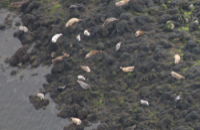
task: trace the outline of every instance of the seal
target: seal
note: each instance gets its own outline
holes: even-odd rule
[[[122,42],[120,42],[116,44],[116,46],[115,50],[118,51],[120,49]]]
[[[175,54],[174,56],[175,60],[174,63],[177,64],[179,63],[181,58],[179,54]]]
[[[19,30],[24,32],[28,32],[28,28],[24,26],[19,26]]]
[[[81,21],[82,19],[75,18],[71,18],[66,24],[65,27],[68,27],[72,25],[77,22]]]
[[[107,18],[104,22],[104,24],[102,26],[103,28],[110,23],[114,21],[119,20],[113,17],[110,18]]]
[[[135,36],[138,37],[148,32],[140,30],[139,30],[137,32],[136,30]]]
[[[76,124],[76,125],[80,125],[82,122],[79,118],[71,117],[72,122]]]
[[[92,72],[91,71],[89,67],[87,66],[81,66],[81,69],[87,72],[88,73]]]
[[[83,75],[79,75],[76,77],[80,80],[84,80],[85,82],[85,77]]]
[[[141,100],[140,102],[142,105],[149,106],[149,105],[148,101],[144,100]]]
[[[54,59],[52,59],[52,63],[57,63],[63,61],[63,59],[69,57],[69,54],[65,53],[61,56],[59,56]]]
[[[179,94],[175,99],[175,102],[179,101],[181,98]]]
[[[134,66],[122,67],[120,65],[120,69],[124,72],[128,73],[129,72],[133,72],[135,67]]]
[[[185,77],[176,72],[172,71],[171,72],[172,77],[176,78],[177,80],[184,79],[185,79]]]
[[[90,51],[87,55],[86,53],[85,59],[86,59],[92,56],[97,54],[98,53],[103,52],[100,50],[94,50]]]
[[[58,33],[60,34],[55,34],[52,38],[52,43],[56,43],[59,37],[60,38],[62,35],[62,33]]]
[[[117,7],[120,7],[128,3],[130,0],[122,0],[118,2],[115,4]]]
[[[84,33],[85,36],[90,36],[90,32],[87,30],[85,30]]]
[[[81,38],[79,33],[76,38],[76,40],[81,41]]]
[[[35,95],[41,99],[39,100],[44,100],[44,94],[42,93],[37,93],[37,95]]]
[[[77,80],[77,82],[81,87],[83,89],[89,89],[90,87],[88,84],[80,80]]]

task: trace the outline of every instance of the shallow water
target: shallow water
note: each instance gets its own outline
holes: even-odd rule
[[[45,95],[50,101],[49,105],[47,106],[45,110],[41,109],[40,110],[36,110],[29,101],[29,95],[33,95],[39,92],[39,89],[42,89],[42,85],[46,82],[45,75],[51,72],[52,65],[48,68],[44,66],[40,66],[34,70],[30,66],[25,69],[21,69],[16,67],[12,67],[4,63],[5,59],[12,56],[18,48],[22,46],[19,40],[13,37],[13,33],[17,30],[15,23],[20,21],[19,17],[15,13],[11,13],[5,9],[0,9],[0,24],[6,25],[6,30],[0,30],[0,118],[0,130],[63,130],[64,126],[68,126],[72,122],[67,119],[63,119],[56,116],[59,112],[56,108],[56,104],[52,101],[48,95],[49,94]],[[90,130],[95,128],[101,123],[99,122],[93,123],[91,127],[86,127],[85,130]],[[12,24],[8,25],[7,23],[4,23],[5,19],[9,14],[9,19],[12,19]],[[17,71],[17,75],[11,76],[10,74],[13,70]]]
[[[18,29],[14,26],[15,22],[20,20],[14,13],[11,13],[10,17],[13,21],[12,27],[8,26],[4,21],[4,20],[10,13],[8,10],[2,9],[0,11],[0,24],[6,25],[6,30],[0,30],[0,105],[0,130],[43,130],[41,129],[50,130],[62,130],[64,126],[68,126],[70,122],[66,119],[64,119],[57,117],[58,110],[56,110],[56,106],[49,97],[50,103],[45,110],[41,109],[42,110],[36,110],[29,101],[29,95],[33,95],[37,93],[41,89],[43,84],[46,83],[45,74],[50,73],[51,67],[47,68],[41,66],[36,69],[33,69],[29,67],[26,69],[19,69],[16,67],[11,67],[7,64],[4,63],[5,58],[10,57],[14,54],[17,49],[21,47],[21,43],[18,39],[13,37],[13,33]],[[13,76],[10,75],[12,70],[16,70],[17,74]],[[32,77],[32,74],[37,75]]]

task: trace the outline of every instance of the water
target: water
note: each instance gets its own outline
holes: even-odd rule
[[[12,28],[7,25],[6,30],[1,30],[0,33],[0,118],[0,130],[43,130],[41,129],[48,130],[61,130],[72,122],[67,120],[68,119],[64,119],[57,117],[58,110],[56,110],[56,106],[48,96],[50,103],[45,110],[41,109],[42,110],[36,110],[29,101],[29,95],[33,95],[37,93],[41,89],[43,84],[46,83],[46,79],[44,77],[45,74],[50,73],[51,67],[48,68],[44,66],[41,66],[35,69],[29,67],[26,69],[19,69],[15,67],[11,67],[7,64],[4,63],[5,58],[10,57],[14,54],[16,50],[22,46],[19,40],[13,37],[13,33],[18,29],[14,26],[16,21],[20,20],[14,13],[10,13],[8,10],[2,9],[0,11],[0,24],[5,24],[4,21],[7,15],[11,15],[9,19],[13,19]],[[16,70],[18,74],[11,76],[10,74],[12,70]],[[36,76],[32,76],[32,74],[37,74]]]
[[[68,124],[73,123],[67,119],[63,119],[56,116],[59,112],[56,108],[56,104],[52,101],[48,95],[49,94],[45,95],[50,101],[49,105],[47,106],[45,110],[41,109],[40,110],[36,110],[29,101],[29,95],[34,95],[38,93],[40,88],[41,90],[43,85],[46,81],[44,75],[51,72],[52,65],[48,68],[44,66],[40,66],[37,68],[32,69],[30,66],[25,69],[21,69],[16,67],[12,67],[4,63],[5,59],[12,56],[18,49],[22,46],[20,41],[16,38],[13,37],[13,33],[18,29],[15,25],[16,22],[21,22],[18,16],[14,13],[12,13],[5,9],[0,9],[0,24],[6,25],[6,30],[0,30],[0,118],[0,130],[63,130],[64,127],[70,125]],[[101,123],[99,122],[94,123],[89,127],[85,127],[85,130],[89,130],[94,129]],[[9,16],[9,19],[12,20],[11,24],[4,23],[7,16]],[[11,76],[10,74],[12,70],[16,70],[18,74]]]

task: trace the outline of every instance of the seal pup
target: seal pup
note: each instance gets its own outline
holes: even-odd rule
[[[145,34],[146,33],[148,32],[146,31],[138,30],[137,32],[136,30],[135,36],[138,37],[141,35]]]
[[[104,24],[102,26],[103,28],[110,23],[114,21],[119,20],[113,17],[110,18],[107,18],[104,22]]]
[[[185,77],[177,73],[178,72],[171,71],[172,78],[173,77],[177,79],[177,80],[184,79],[185,79]]]
[[[11,7],[16,8],[22,7],[21,6],[22,4],[28,1],[22,1],[20,2],[15,2],[11,3]]]
[[[68,27],[72,25],[77,22],[81,21],[82,19],[75,18],[71,18],[66,24],[65,27]]]
[[[87,66],[81,66],[81,69],[87,72],[88,73],[92,72],[91,71],[89,67]]]
[[[179,54],[175,54],[174,56],[175,60],[174,63],[177,64],[179,63],[181,58]]]
[[[83,75],[79,75],[77,76],[78,80],[82,80],[85,81],[85,77]]]
[[[63,61],[63,59],[69,57],[69,54],[65,53],[61,56],[59,56],[54,59],[52,59],[52,63],[57,63],[61,61]]]
[[[88,84],[80,80],[77,80],[77,82],[81,87],[83,89],[89,89],[90,87]]]
[[[124,72],[128,73],[129,72],[133,72],[135,67],[134,66],[122,67],[120,65],[120,69]]]
[[[94,50],[90,51],[87,55],[86,53],[85,59],[86,59],[92,56],[97,54],[98,53],[103,52],[100,50]]]
[[[144,100],[141,100],[140,102],[142,105],[149,106],[149,105],[148,101]]]
[[[76,125],[80,125],[82,122],[79,118],[71,117],[72,122],[76,124]]]
[[[62,35],[62,33],[58,33],[60,34],[55,34],[52,38],[52,43],[56,43],[59,37],[60,38]]]
[[[122,0],[118,2],[117,1],[115,5],[118,7],[120,7],[128,3],[130,0]]]
[[[19,30],[24,32],[28,32],[28,28],[24,26],[19,26]]]
[[[37,95],[35,95],[41,99],[39,100],[44,100],[44,94],[42,93],[37,93]]]
[[[115,50],[118,51],[120,49],[122,42],[120,42],[116,44]]]
[[[76,40],[81,41],[81,38],[79,33],[76,38]]]
[[[85,30],[84,33],[84,35],[89,37],[90,36],[90,32],[87,30]]]

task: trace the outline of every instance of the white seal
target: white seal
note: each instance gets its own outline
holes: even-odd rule
[[[52,42],[55,43],[57,42],[58,38],[60,38],[62,35],[62,33],[58,33],[60,34],[55,34],[52,38]]]

